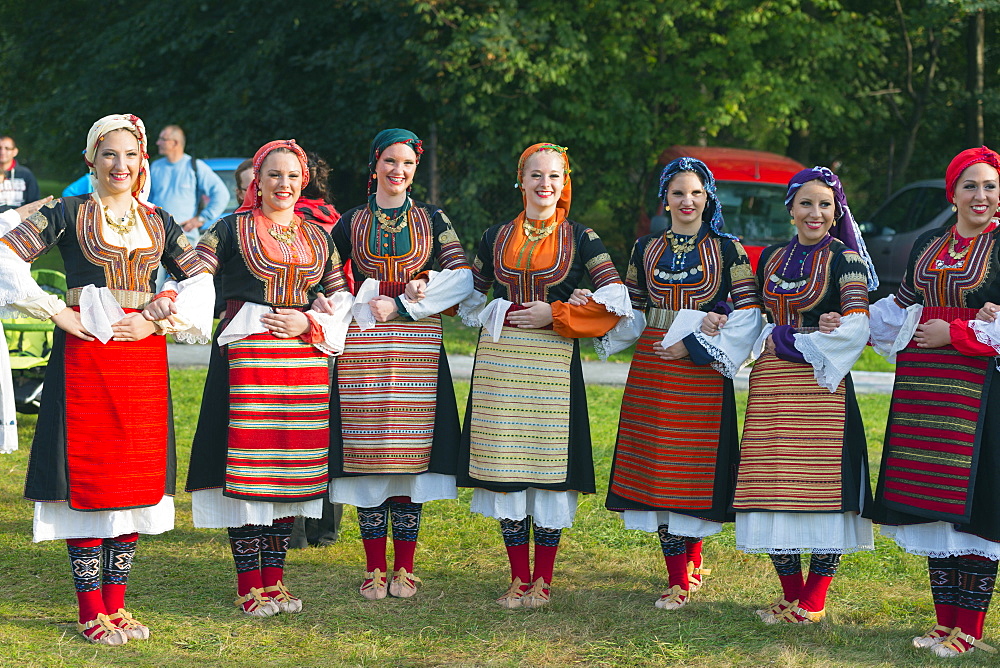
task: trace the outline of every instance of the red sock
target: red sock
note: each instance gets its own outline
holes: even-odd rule
[[[702,551],[703,545],[703,540],[686,540],[686,554],[688,562],[693,562],[694,568],[700,568],[703,563]]]
[[[781,584],[784,600],[791,603],[801,598],[804,587],[804,580],[801,572],[788,575],[778,575]]]
[[[243,596],[249,593],[251,588],[256,588],[263,589],[261,570],[255,569],[237,574],[237,592],[239,596]],[[244,604],[244,607],[250,606],[250,602]]]
[[[106,581],[102,583],[102,596],[105,608],[108,614],[112,614],[125,607],[124,601],[127,587],[127,582],[122,584],[114,584]],[[138,533],[132,533],[115,537],[113,540],[122,543],[136,543],[138,539]],[[110,569],[109,564],[105,563],[104,568],[106,573]]]
[[[686,552],[681,554],[664,557],[668,573],[668,585],[671,587],[679,585],[685,591],[689,590],[689,581],[687,571],[687,566],[688,558]]]
[[[508,558],[510,563],[511,577],[511,582],[519,578],[524,585],[526,590],[531,581],[530,550],[528,543],[518,545],[506,547]]]
[[[535,543],[534,570],[532,577],[532,581],[537,580],[540,576],[546,584],[551,584],[554,570],[554,564],[558,550],[558,545],[550,546],[539,545]]]
[[[937,624],[943,626],[950,628],[954,628],[957,624],[958,607],[952,605],[936,604],[934,606],[935,609]]]
[[[395,571],[400,568],[404,568],[409,572],[413,573],[415,550],[418,542],[414,541],[399,540],[393,539],[394,561],[393,570]]]
[[[813,612],[818,612],[824,609],[828,590],[833,580],[833,576],[826,576],[810,571],[807,579],[799,597],[799,606],[808,611]]]
[[[100,585],[100,550],[103,541],[99,538],[84,538],[82,539],[67,539],[66,544],[71,548],[89,548],[89,552],[85,558],[90,561],[96,555],[97,565],[94,571],[86,575],[86,585],[78,585],[76,593],[78,604],[78,622],[83,623],[96,619],[97,615],[106,613]],[[74,572],[74,579],[83,577]],[[89,591],[80,591],[80,587],[90,589]],[[93,549],[98,548],[94,553]],[[71,559],[73,553],[71,549]],[[71,568],[75,565],[71,563]]]
[[[370,572],[377,569],[385,573],[387,569],[386,549],[387,541],[387,536],[383,536],[377,538],[362,540],[366,558],[366,570]]]

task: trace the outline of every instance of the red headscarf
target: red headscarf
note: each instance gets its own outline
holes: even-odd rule
[[[1000,154],[985,146],[977,148],[971,148],[961,152],[953,158],[946,170],[946,195],[949,202],[954,203],[955,189],[958,180],[963,171],[975,163],[986,163],[1000,171]]]
[[[243,203],[236,211],[238,213],[260,208],[261,202],[258,185],[258,176],[263,162],[269,153],[279,148],[290,149],[297,157],[301,167],[301,187],[304,188],[308,185],[310,178],[306,153],[294,140],[277,140],[267,143],[258,150],[253,159],[253,178],[247,189],[247,193]]]
[[[551,150],[560,154],[564,161],[565,182],[561,195],[556,207],[557,213],[561,212],[560,221],[568,216],[572,197],[572,192],[570,176],[571,172],[567,148],[551,143],[536,143],[524,150],[519,159],[517,169],[516,186],[522,190],[522,202],[526,203],[522,180],[524,166],[528,158],[535,153],[544,150]]]

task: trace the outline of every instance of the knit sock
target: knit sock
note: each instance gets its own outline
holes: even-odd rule
[[[66,541],[78,604],[78,622],[85,623],[106,612],[101,594],[101,572],[102,540],[98,538],[86,538],[84,539],[67,539]],[[95,626],[87,634],[89,638],[102,638],[106,632]]]
[[[422,511],[422,504],[411,502],[409,497],[394,497],[389,500],[389,507],[391,516],[392,534],[394,557],[393,572],[403,568],[412,574],[414,565],[414,556],[418,538]]]
[[[389,501],[385,500],[380,506],[368,508],[357,507],[359,527],[366,557],[366,571],[371,572],[377,569],[385,573],[387,569],[386,548],[389,517]]]
[[[228,533],[237,574],[237,590],[238,596],[244,596],[250,592],[251,588],[263,588],[260,566],[260,556],[262,540],[262,527],[258,525],[245,525],[241,527],[233,527],[228,529]],[[243,604],[244,610],[249,610],[255,603],[251,599]]]
[[[687,562],[691,569],[695,570],[702,567],[703,563],[702,551],[703,543],[702,539],[686,538],[685,541]],[[700,584],[702,582],[703,576],[699,574],[692,573],[689,577],[689,582],[692,578]]]
[[[505,519],[499,520],[501,534],[505,545],[510,564],[511,582],[520,579],[522,583],[521,591],[527,591],[531,581],[531,573],[529,539],[530,532],[529,528],[530,518],[517,520]]]
[[[667,525],[658,525],[658,536],[668,572],[668,587],[680,586],[683,591],[688,591],[689,585],[687,570],[687,561],[686,542],[684,537],[677,536],[669,533]]]
[[[956,626],[956,615],[958,610],[959,592],[959,575],[955,557],[928,557],[928,569],[931,591],[935,609],[937,625],[953,628]],[[935,637],[947,635],[944,631],[934,631],[930,634]]]
[[[983,626],[994,588],[997,571],[998,562],[975,555],[963,555],[955,559],[959,577],[959,600],[955,618],[955,627],[961,628],[962,632],[970,635],[977,639],[981,639],[983,635]],[[968,647],[968,643],[956,638],[956,641]]]
[[[800,598],[804,585],[804,581],[801,569],[801,558],[799,554],[769,554],[782,587],[783,599],[791,604]]]
[[[283,579],[284,566],[290,537],[294,524],[294,516],[277,519],[270,525],[261,526],[261,579],[265,588],[273,586]],[[279,592],[268,592],[268,596],[275,596]]]
[[[533,527],[535,547],[534,562],[534,570],[532,576],[532,582],[541,577],[547,585],[551,585],[554,569],[554,565],[561,535],[561,529],[540,527],[533,522]]]
[[[102,540],[103,560],[102,595],[105,609],[109,615],[113,614],[124,607],[124,602],[129,574],[137,547],[138,533],[132,533]]]
[[[818,612],[824,609],[828,590],[837,571],[841,554],[815,554],[811,554],[809,574],[799,598],[799,607],[811,612]]]

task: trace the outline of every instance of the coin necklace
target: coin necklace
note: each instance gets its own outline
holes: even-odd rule
[[[136,224],[136,217],[134,208],[130,207],[129,211],[117,221],[112,215],[108,206],[103,205],[103,212],[105,220],[110,228],[111,228],[119,234],[123,236],[129,233]]]
[[[276,240],[287,245],[291,245],[295,238],[300,222],[296,216],[288,226],[281,226],[274,222],[268,230],[269,234]]]
[[[392,218],[386,215],[381,209],[376,206],[372,208],[381,230],[394,234],[398,233],[407,228],[408,224],[408,210],[404,209],[398,214]]]
[[[777,286],[787,291],[798,290],[805,286],[809,280],[809,275],[804,273],[804,263],[809,254],[807,250],[803,250],[802,258],[798,261],[799,279],[789,279],[789,264],[796,252],[801,247],[796,239],[792,242],[792,247],[788,252],[780,275],[777,273],[770,275],[769,280]]]
[[[668,241],[673,255],[670,272],[659,269],[654,270],[654,274],[657,278],[666,282],[680,282],[705,270],[702,264],[684,270],[686,254],[697,247],[697,234],[684,237],[676,234],[673,230],[669,230],[665,233],[665,237]]]

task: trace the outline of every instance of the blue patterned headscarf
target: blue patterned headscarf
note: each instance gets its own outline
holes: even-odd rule
[[[702,222],[709,222],[710,228],[717,235],[735,240],[739,240],[737,236],[722,231],[723,223],[722,208],[717,196],[717,188],[714,176],[705,163],[692,157],[681,157],[672,161],[664,168],[660,178],[659,195],[662,202],[666,204],[668,186],[673,177],[682,172],[691,172],[696,174],[702,182],[707,194],[707,201],[702,216]]]
[[[835,226],[830,230],[830,234],[861,255],[867,265],[868,273],[868,290],[873,291],[878,287],[879,281],[875,268],[858,226],[848,205],[841,181],[837,175],[827,167],[816,166],[801,171],[794,175],[789,182],[785,201],[786,207],[790,213],[794,196],[801,186],[813,180],[819,180],[831,188],[834,194],[835,204]]]

